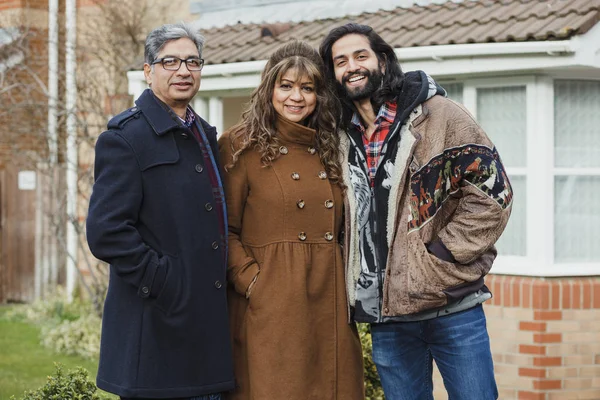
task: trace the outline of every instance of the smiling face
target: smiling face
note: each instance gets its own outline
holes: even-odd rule
[[[180,116],[182,109],[184,116],[186,107],[198,91],[201,79],[201,71],[189,71],[185,63],[182,63],[177,71],[173,71],[165,70],[161,64],[158,63],[151,66],[148,64],[144,64],[144,72],[146,80],[155,95],[162,101],[168,105]],[[181,38],[166,43],[158,54],[157,59],[170,56],[175,57],[185,60],[192,57],[199,57],[198,49],[192,40],[185,38]]]
[[[335,42],[332,47],[332,55],[334,72],[337,83],[351,100],[356,101],[370,98],[379,87],[383,78],[384,67],[371,48],[369,41],[367,37],[359,34],[348,34]]]
[[[272,97],[273,107],[278,114],[291,121],[297,123],[303,123],[312,114],[315,109],[317,101],[317,97],[315,91],[315,85],[313,81],[305,75],[299,76],[297,68],[290,68],[285,72],[275,84]]]

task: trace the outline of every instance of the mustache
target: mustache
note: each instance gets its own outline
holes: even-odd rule
[[[365,71],[360,71],[352,72],[342,78],[342,83],[344,84],[348,82],[352,77],[357,76],[363,76],[368,78],[372,75],[371,74],[369,70],[363,70]]]

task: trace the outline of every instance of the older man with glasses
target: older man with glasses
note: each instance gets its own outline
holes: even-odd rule
[[[127,399],[172,399],[209,400],[220,399],[222,393],[234,388],[234,383],[225,291],[227,243],[226,210],[217,160],[216,130],[196,114],[189,104],[200,87],[204,38],[184,24],[163,25],[152,31],[146,39],[144,74],[150,87],[136,101],[136,106],[114,117],[108,124],[108,130],[101,134],[96,144],[95,183],[90,201],[87,228],[88,245],[95,256],[110,264],[110,282],[104,309],[100,361],[97,379],[98,387]]]

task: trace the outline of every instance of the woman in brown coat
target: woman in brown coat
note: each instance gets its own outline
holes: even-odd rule
[[[230,317],[233,337],[236,381],[239,387],[228,398],[239,400],[347,400],[364,399],[364,390],[361,348],[355,325],[348,323],[346,296],[339,236],[342,225],[342,201],[341,171],[338,161],[339,139],[335,132],[335,102],[325,84],[321,71],[321,60],[316,50],[305,43],[295,41],[284,45],[274,52],[263,71],[261,84],[253,93],[249,109],[243,114],[241,122],[223,135],[219,142],[227,202],[230,239],[228,268]]]

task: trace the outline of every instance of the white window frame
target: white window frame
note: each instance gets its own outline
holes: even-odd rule
[[[485,78],[457,80],[463,84],[463,104],[473,115],[477,117],[477,89],[485,88],[525,86],[527,110],[526,135],[526,166],[522,168],[505,167],[509,176],[525,176],[527,189],[526,212],[526,256],[512,256],[498,255],[491,272],[495,274],[530,276],[587,276],[600,275],[600,263],[554,263],[554,226],[555,222],[554,185],[555,177],[563,175],[570,176],[578,175],[593,176],[600,176],[600,168],[554,168],[554,79],[573,80],[597,80],[598,78],[563,73],[559,74],[528,75],[494,78]]]

